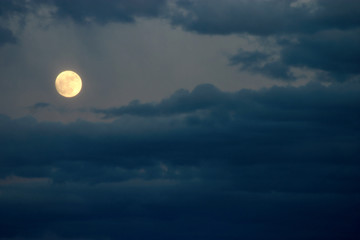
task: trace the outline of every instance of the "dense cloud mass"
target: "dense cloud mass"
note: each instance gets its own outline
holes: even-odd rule
[[[104,123],[94,123],[80,121],[68,124],[45,122],[39,122],[31,118],[11,119],[5,116],[1,116],[0,133],[1,185],[2,239],[184,239],[265,239],[357,239],[360,235],[356,224],[359,220],[360,189],[358,183],[360,176],[359,154],[360,88],[345,84],[326,87],[315,82],[302,87],[275,87],[258,91],[244,90],[232,93],[222,91],[211,85],[200,85],[192,91],[180,90],[158,103],[142,103],[135,101],[126,106],[112,109],[98,109],[93,111],[115,121]],[[40,109],[49,106],[44,103],[38,103]]]

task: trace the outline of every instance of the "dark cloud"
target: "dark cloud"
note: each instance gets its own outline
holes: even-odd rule
[[[314,35],[299,37],[299,42],[295,44],[285,45],[281,53],[283,61],[289,66],[304,67],[321,70],[329,74],[329,77],[339,81],[344,81],[356,77],[358,78],[360,73],[358,66],[360,62],[360,30],[347,32],[337,31],[332,31],[320,32]]]
[[[116,0],[102,1],[98,0],[92,1],[81,0],[76,2],[69,0],[54,0],[54,4],[57,8],[57,14],[59,18],[68,17],[79,23],[92,22],[103,23],[114,22],[133,22],[135,17],[157,17],[160,13],[166,1],[164,0],[136,0],[132,1],[124,0]]]
[[[43,112],[56,112],[61,114],[72,113],[76,112],[79,113],[87,112],[88,110],[84,108],[72,109],[68,109],[70,108],[56,106],[52,104],[44,102],[39,102],[27,107],[28,110],[31,115],[36,114]]]
[[[28,107],[28,109],[29,109],[31,113],[36,113],[38,110],[47,109],[51,107],[52,107],[51,104],[43,102],[39,102],[33,105]]]
[[[15,1],[5,0],[0,2],[0,23],[2,23],[0,26],[0,47],[7,43],[16,43],[16,38],[13,33],[11,29],[7,26],[7,22],[9,18],[10,18],[14,15],[18,15],[24,13],[26,10],[25,6],[25,2],[21,0]]]
[[[277,39],[281,48],[280,55],[276,54],[272,56],[258,51],[250,52],[240,50],[237,54],[230,58],[230,65],[240,64],[240,69],[260,74],[276,79],[280,79],[288,81],[297,79],[290,68],[294,67],[305,68],[318,71],[317,79],[321,79],[329,81],[345,81],[359,78],[359,51],[360,5],[358,1],[348,1],[344,3],[336,0],[324,1],[251,1],[247,0],[239,1],[228,0],[224,1],[195,1],[186,0],[177,2],[181,11],[176,11],[172,17],[172,23],[183,27],[184,29],[202,34],[251,34],[263,38],[271,36]],[[284,36],[294,39],[284,44],[283,40]]]
[[[257,51],[250,52],[250,51],[239,50],[238,53],[229,58],[230,65],[239,65],[241,70],[245,70],[255,73],[262,74],[275,79],[282,79],[287,81],[297,79],[291,71],[291,67],[305,68],[315,70],[320,70],[317,75],[317,79],[329,81],[339,81],[341,82],[352,79],[359,79],[360,73],[358,66],[360,62],[360,44],[360,33],[358,30],[349,32],[335,31],[328,31],[310,35],[299,36],[296,42],[286,41],[279,41],[282,48],[278,57],[272,55]]]
[[[110,0],[105,2],[98,0],[87,1],[83,0],[76,1],[64,0],[53,0],[49,1],[37,0],[32,0],[28,1],[22,0],[5,0],[0,2],[0,16],[9,17],[15,14],[26,14],[30,12],[36,14],[36,10],[40,7],[56,7],[54,14],[60,18],[64,18],[69,17],[73,20],[80,23],[91,22],[103,23],[114,22],[133,22],[135,17],[157,17],[160,13],[166,1],[164,0],[149,0],[151,1],[139,0],[130,1],[126,0]]]
[[[249,72],[266,75],[271,78],[286,80],[287,81],[296,80],[295,76],[291,71],[289,66],[280,59],[274,59],[271,54],[268,54],[257,51],[245,51],[241,49],[234,55],[229,58],[230,65],[235,66],[240,64],[240,70],[251,71]]]
[[[0,47],[5,44],[8,43],[15,43],[16,41],[16,39],[12,32],[9,29],[3,28],[0,27]]]
[[[358,183],[360,179],[359,151],[360,89],[359,85],[337,84],[325,87],[315,82],[302,87],[275,87],[256,91],[244,90],[232,93],[222,91],[211,85],[200,85],[192,91],[180,90],[158,103],[146,103],[134,102],[116,109],[96,110],[109,118],[117,118],[113,122],[95,123],[80,121],[67,124],[37,121],[31,118],[11,119],[5,116],[0,116],[0,187],[1,195],[0,199],[2,239],[141,239],[146,237],[152,239],[313,239],[357,239],[359,235],[357,224],[359,220],[360,190]]]
[[[307,1],[309,3],[300,3],[301,1],[278,1],[274,0],[266,1],[255,0],[257,1],[243,0],[238,1],[230,0],[220,1],[212,0],[181,0],[176,2],[180,10],[175,12],[172,20],[174,25],[180,25],[189,30],[204,34],[220,34],[247,33],[260,36],[286,34],[313,33],[324,30],[337,29],[341,30],[354,29],[360,27],[360,6],[359,2],[355,0],[347,1],[345,4],[336,0]]]
[[[11,17],[12,14],[17,13],[21,13],[25,11],[26,11],[26,2],[28,1],[22,0],[4,0],[0,2],[0,16],[5,17]]]
[[[18,17],[20,25],[25,25],[27,15],[31,14],[38,16],[39,14],[38,9],[43,8],[55,8],[49,13],[50,17],[61,21],[64,19],[69,18],[77,23],[94,23],[105,24],[111,22],[123,22],[127,23],[134,22],[136,17],[158,17],[165,6],[166,0],[135,0],[131,1],[127,0],[112,0],[106,1],[94,0],[90,1],[82,0],[77,1],[63,0],[50,0],[52,1],[34,0],[27,1],[23,0],[4,0],[0,2],[0,17],[4,22],[4,26],[0,26],[0,46],[6,43],[16,43],[16,38],[11,30],[7,25],[10,18]]]
[[[222,92],[214,86],[209,84],[198,85],[192,92],[181,89],[168,98],[164,99],[158,103],[141,103],[137,101],[133,102],[128,105],[119,108],[103,109],[94,110],[94,112],[104,114],[106,118],[126,115],[146,117],[150,116],[152,117],[175,116],[201,118],[214,122],[220,120],[215,117],[225,116],[231,123],[235,123],[234,117],[254,119],[259,118],[263,121],[272,119],[277,120],[303,120],[308,118],[309,121],[321,121],[328,118],[334,121],[341,120],[333,116],[328,116],[332,112],[328,110],[338,106],[339,99],[343,99],[347,101],[346,108],[341,115],[353,114],[357,115],[356,110],[357,104],[360,100],[357,96],[357,86],[352,93],[348,92],[346,98],[339,89],[346,89],[348,85],[336,85],[326,88],[320,84],[312,83],[304,87],[285,87],[287,88],[274,87],[267,90],[254,91],[250,90],[241,90],[235,93],[230,93]],[[307,111],[297,113],[297,109],[307,109]],[[319,101],[319,96],[323,101]]]
[[[37,103],[32,106],[31,107],[36,109],[49,107],[51,105],[48,103],[43,102],[39,102]]]
[[[193,112],[197,110],[203,110],[218,104],[221,104],[224,100],[224,94],[218,89],[214,86],[210,84],[204,84],[197,87],[190,93],[186,90],[181,89],[175,92],[170,98],[162,100],[160,103],[156,104],[148,103],[142,104],[138,101],[133,101],[127,106],[116,108],[101,110],[103,109],[95,109],[94,112],[97,113],[104,114],[105,118],[124,115],[147,116],[167,116],[175,114],[188,113]]]

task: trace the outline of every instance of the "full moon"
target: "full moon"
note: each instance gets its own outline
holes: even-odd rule
[[[69,71],[64,71],[60,73],[57,77],[55,81],[55,86],[58,93],[63,96],[69,98],[76,96],[81,90],[82,86],[82,81],[80,77],[77,73],[67,70]]]

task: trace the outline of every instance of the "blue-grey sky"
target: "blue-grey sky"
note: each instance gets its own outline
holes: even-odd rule
[[[0,7],[0,240],[50,240],[185,239],[302,240],[359,239],[360,201],[360,1],[332,0],[97,0],[2,0]],[[83,78],[83,89],[78,96],[68,99],[57,94],[54,84],[57,74],[68,69],[76,71]]]

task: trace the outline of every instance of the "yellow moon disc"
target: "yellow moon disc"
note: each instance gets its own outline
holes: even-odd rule
[[[55,81],[55,85],[56,89],[61,96],[68,97],[68,98],[76,96],[81,90],[82,86],[82,81],[79,75],[76,73],[72,71],[62,71],[57,77]]]

